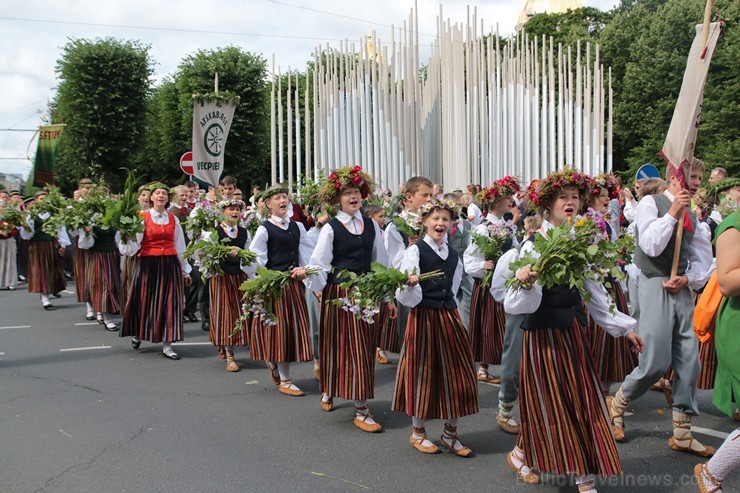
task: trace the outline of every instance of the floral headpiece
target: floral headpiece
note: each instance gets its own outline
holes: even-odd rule
[[[218,202],[217,205],[219,208],[224,209],[233,206],[239,207],[241,210],[245,210],[245,203],[241,200],[235,199],[225,199]]]
[[[610,173],[602,173],[593,179],[593,188],[592,193],[595,197],[600,194],[602,188],[606,189],[611,200],[618,199],[621,188],[621,183],[618,177]]]
[[[571,168],[566,168],[564,170],[552,173],[542,180],[534,180],[529,186],[527,192],[527,197],[531,208],[543,211],[547,208],[553,196],[562,188],[574,187],[578,189],[584,202],[586,202],[592,190],[592,179],[586,174]]]
[[[154,182],[146,186],[150,193],[152,193],[156,190],[161,189],[167,190],[169,194],[170,192],[170,187],[161,182]]]
[[[720,193],[733,188],[740,186],[740,178],[727,178],[718,183],[712,187],[715,193]]]
[[[372,178],[358,166],[346,166],[338,169],[331,172],[319,192],[320,199],[324,202],[331,202],[338,197],[342,189],[348,187],[354,187],[359,189],[363,199],[366,198],[374,192],[374,184]]]
[[[275,188],[269,188],[266,190],[262,192],[260,192],[263,200],[266,200],[271,197],[278,194],[289,194],[289,192],[288,188],[281,187],[277,187]]]
[[[452,220],[456,220],[459,216],[460,208],[458,204],[451,200],[440,200],[434,199],[422,205],[419,210],[420,216],[423,218],[431,214],[434,210],[441,209],[448,210],[451,214]]]
[[[481,192],[477,193],[475,199],[482,205],[494,203],[500,198],[508,196],[515,196],[520,190],[520,185],[516,177],[510,176],[505,176],[505,177],[495,181],[490,187],[483,188]]]

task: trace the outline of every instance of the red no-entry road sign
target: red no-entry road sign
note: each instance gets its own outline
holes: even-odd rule
[[[193,159],[193,155],[192,150],[183,154],[180,159],[180,166],[183,172],[188,175],[192,176],[194,173]]]

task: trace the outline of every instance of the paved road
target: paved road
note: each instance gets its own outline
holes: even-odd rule
[[[297,399],[277,393],[264,366],[249,360],[246,349],[236,353],[243,371],[227,374],[212,347],[205,345],[178,346],[182,361],[170,361],[160,356],[161,346],[143,344],[139,352],[132,351],[129,341],[106,331],[98,324],[85,323],[84,310],[69,292],[55,302],[59,309],[50,313],[42,310],[36,296],[27,294],[23,285],[17,292],[0,291],[0,492],[227,492],[290,491],[294,492],[431,491],[564,492],[577,490],[550,477],[540,486],[518,485],[504,458],[516,439],[500,431],[494,421],[498,387],[488,385],[480,386],[481,413],[460,421],[460,438],[477,453],[474,458],[462,459],[449,454],[423,456],[409,446],[410,419],[389,409],[396,365],[378,366],[376,376],[376,399],[369,407],[387,431],[376,435],[363,434],[352,425],[352,404],[340,401],[332,413],[324,413],[319,407],[318,383],[312,377],[312,364],[297,365],[293,370],[295,382],[309,394]],[[626,473],[621,486],[605,486],[598,491],[695,492],[690,476],[697,458],[668,450],[666,441],[670,435],[670,411],[661,394],[652,392],[634,404],[635,416],[628,419],[628,442],[618,446]],[[711,392],[700,391],[702,415],[694,424],[721,434],[730,432],[738,425],[711,407]],[[202,343],[208,340],[198,324],[186,324],[186,343]],[[724,491],[740,492],[740,473],[729,476]],[[441,433],[441,422],[428,424],[428,433],[436,439]],[[717,447],[723,439],[703,434],[700,438]],[[103,347],[81,351],[60,351],[79,347]]]

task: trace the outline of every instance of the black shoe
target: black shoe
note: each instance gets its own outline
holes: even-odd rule
[[[174,360],[180,360],[181,358],[178,354],[171,350],[167,351],[163,351],[163,356],[169,359]]]
[[[43,305],[43,308],[48,311],[51,311],[55,309],[55,307],[53,304],[49,303]]]
[[[132,338],[131,343],[132,347],[134,350],[138,350],[140,346],[141,342],[141,340],[136,340]]]
[[[95,314],[92,312],[88,312],[88,314],[86,314],[86,320],[90,321],[95,320]]]
[[[58,293],[53,293],[53,296],[56,298],[61,298],[62,296],[60,292],[56,292]]]
[[[203,321],[201,325],[201,329],[204,331],[209,331],[210,329],[210,323],[207,321]]]
[[[22,282],[26,282],[27,280],[26,276],[20,275],[18,275],[18,280]]]
[[[105,323],[104,319],[102,315],[98,315],[100,316],[97,316],[97,322],[102,325],[106,324]]]
[[[118,331],[118,327],[116,323],[114,322],[107,322],[104,327],[107,331],[116,332]]]
[[[192,314],[186,314],[186,318],[191,322],[195,322],[194,323],[201,321],[200,320],[196,315],[191,313]]]

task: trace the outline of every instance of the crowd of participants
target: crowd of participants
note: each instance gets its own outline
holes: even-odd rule
[[[714,389],[713,405],[738,421],[736,401],[740,391],[740,315],[740,218],[735,206],[740,200],[740,181],[717,167],[702,188],[703,162],[695,160],[685,181],[678,176],[635,181],[631,189],[609,174],[591,177],[569,170],[553,173],[523,188],[513,176],[447,193],[424,177],[412,177],[397,190],[375,190],[373,179],[358,167],[339,168],[318,184],[323,205],[301,205],[288,184],[253,190],[246,204],[234,178],[225,176],[219,186],[201,190],[193,181],[172,188],[157,182],[138,188],[143,231],[130,238],[97,223],[53,236],[41,229],[49,214],[34,215],[32,205],[45,199],[49,191],[40,191],[25,201],[17,191],[0,192],[0,216],[13,203],[25,213],[23,225],[0,222],[0,288],[12,290],[23,281],[49,311],[71,277],[86,318],[129,340],[134,351],[143,343],[161,344],[164,358],[180,360],[172,345],[184,339],[184,322],[200,322],[229,373],[239,371],[236,349],[249,347],[249,359],[263,360],[278,391],[289,396],[306,395],[291,380],[290,363],[312,362],[321,391],[320,408],[331,413],[336,398],[354,402],[353,424],[366,433],[384,430],[367,405],[374,397],[375,364],[392,364],[388,353],[399,353],[391,408],[411,417],[410,445],[423,454],[440,453],[441,447],[462,458],[474,454],[458,437],[458,420],[479,411],[478,382],[500,384],[497,426],[519,438],[506,460],[521,481],[535,484],[542,473],[573,477],[580,492],[596,492],[597,478],[622,474],[617,445],[626,435],[625,409],[651,388],[664,392],[672,411],[673,434],[668,443],[670,449],[712,459],[694,469],[700,491],[720,491],[721,482],[740,461],[740,432],[736,429],[717,452],[691,434],[692,419],[699,415],[696,389]],[[607,223],[606,236],[613,241],[625,233],[635,238],[635,252],[625,280],[585,280],[585,293],[566,285],[542,287],[531,264],[513,271],[508,267],[526,253],[535,253],[535,239],[587,212]],[[376,262],[409,274],[405,286],[382,304],[372,324],[334,302],[349,297],[342,271],[363,275]],[[291,279],[272,307],[276,321],[265,325],[259,316],[248,314],[238,286],[256,275],[259,267],[290,273]],[[200,235],[232,248],[218,273],[204,272],[198,257],[185,258],[186,245],[197,239],[184,226],[202,207],[217,208],[222,216]],[[472,238],[489,235],[498,225],[514,232],[497,259],[486,258]],[[706,288],[716,295],[711,325],[697,340],[693,308]],[[437,443],[427,436],[426,421],[444,420],[443,432]],[[676,276],[671,276],[678,223],[684,223]],[[73,199],[83,201],[98,184],[83,178]],[[421,234],[410,234],[395,218],[420,225]],[[239,250],[253,251],[255,260],[247,265],[239,261]],[[441,270],[441,277],[420,281],[420,275]],[[517,279],[525,288],[507,288],[507,279]],[[65,271],[65,254],[73,260]]]

